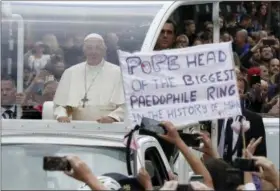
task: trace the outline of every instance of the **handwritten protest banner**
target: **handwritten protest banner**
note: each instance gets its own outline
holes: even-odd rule
[[[169,120],[178,125],[182,125],[197,121],[210,120],[229,117],[241,114],[241,110],[233,61],[232,51],[230,43],[201,45],[188,48],[149,52],[128,53],[120,51],[119,56],[121,64],[124,86],[125,98],[128,111],[128,117],[132,125],[139,124],[143,116],[158,120]]]

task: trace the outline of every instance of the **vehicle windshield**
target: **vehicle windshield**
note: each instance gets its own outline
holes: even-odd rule
[[[3,190],[42,190],[46,189],[63,190],[76,190],[84,184],[69,177],[62,172],[52,172],[43,170],[43,156],[60,156],[75,155],[79,157],[89,166],[93,173],[97,176],[101,175],[105,173],[116,172],[127,175],[125,155],[125,150],[122,148],[100,146],[86,147],[79,146],[57,145],[46,145],[24,144],[18,144],[14,145],[2,145],[1,161],[2,163],[2,180],[1,185]]]

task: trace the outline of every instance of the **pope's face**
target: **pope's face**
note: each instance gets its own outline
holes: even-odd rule
[[[87,60],[91,60],[100,61],[104,58],[106,50],[106,49],[102,40],[100,39],[94,38],[90,38],[84,42],[84,48],[83,46],[84,53],[87,59]]]

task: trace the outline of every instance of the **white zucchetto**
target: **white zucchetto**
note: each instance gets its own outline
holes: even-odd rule
[[[92,38],[96,38],[101,40],[104,41],[103,37],[100,35],[96,33],[92,33],[88,35],[87,35],[84,40],[84,42],[89,39]]]

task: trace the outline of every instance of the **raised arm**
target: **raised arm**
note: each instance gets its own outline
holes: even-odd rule
[[[179,134],[176,128],[172,123],[168,122],[164,122],[163,125],[166,129],[168,131],[167,135],[160,136],[162,137],[162,138],[171,143],[175,144],[182,153],[196,175],[197,174],[202,175],[204,178],[204,182],[208,187],[213,188],[212,178],[211,177],[208,171],[205,166],[202,162],[191,150],[184,142],[179,135]]]

